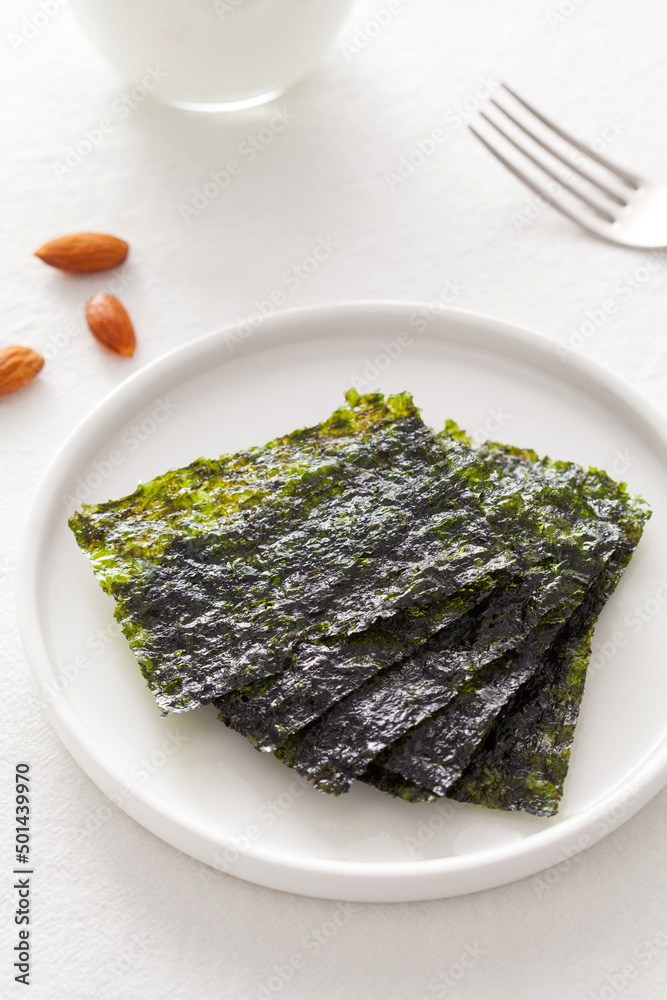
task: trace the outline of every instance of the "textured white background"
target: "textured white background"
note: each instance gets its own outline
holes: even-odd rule
[[[567,998],[649,1000],[667,995],[666,792],[616,832],[541,882],[537,877],[465,898],[410,905],[357,905],[347,913],[336,903],[274,893],[211,871],[156,839],[112,805],[94,835],[86,822],[104,803],[103,796],[66,753],[35,701],[15,622],[12,579],[26,507],[52,454],[97,401],[130,373],[185,341],[251,312],[254,300],[265,299],[321,238],[332,238],[340,247],[299,290],[287,293],[289,306],[362,298],[436,299],[449,281],[461,287],[456,304],[529,325],[565,342],[606,298],[619,306],[595,335],[577,338],[581,349],[628,381],[659,408],[667,411],[666,262],[647,269],[648,254],[597,243],[547,209],[531,225],[521,225],[529,198],[448,113],[472,95],[481,78],[506,78],[591,142],[612,118],[620,128],[608,154],[667,179],[667,6],[660,0],[567,0],[557,25],[548,22],[561,0],[408,0],[379,36],[347,59],[337,42],[312,76],[279,102],[295,120],[224,192],[186,225],[179,208],[273,112],[269,108],[223,120],[184,115],[146,100],[122,121],[109,112],[124,85],[85,40],[66,5],[18,49],[11,38],[40,7],[32,0],[4,0],[0,17],[2,108],[0,343],[25,343],[53,357],[33,387],[0,403],[1,516],[0,521],[1,746],[0,893],[3,929],[0,962],[3,995],[23,995],[11,980],[12,944],[10,764],[22,758],[32,763],[35,867],[33,997],[54,1000],[252,1000],[276,970],[300,952],[305,965],[274,995],[290,1000],[414,1000],[446,995],[464,1000],[553,1000]],[[79,228],[116,232],[132,243],[122,297],[134,318],[141,346],[132,362],[102,352],[84,330],[81,304],[104,283],[97,278],[69,279],[31,257],[45,240]],[[421,168],[392,191],[385,175],[437,126],[448,136]],[[105,116],[115,123],[101,146],[60,179],[52,166]],[[341,38],[348,43],[384,0],[360,0]],[[457,964],[466,947],[480,956],[454,987],[438,976]],[[340,929],[316,955],[303,938],[334,919]],[[638,288],[622,293],[629,275]]]

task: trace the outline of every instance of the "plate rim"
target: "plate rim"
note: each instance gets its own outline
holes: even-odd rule
[[[565,861],[610,833],[633,815],[667,784],[667,734],[648,756],[612,790],[585,809],[559,823],[510,844],[455,857],[389,862],[374,862],[288,855],[255,844],[239,853],[234,837],[177,813],[160,793],[142,785],[120,804],[124,812],[166,842],[214,868],[217,850],[233,849],[241,855],[231,874],[263,886],[321,898],[382,902],[443,898],[499,886]],[[57,492],[54,487],[80,455],[81,448],[94,439],[125,404],[145,398],[145,391],[161,377],[206,354],[240,329],[241,323],[234,321],[171,350],[142,367],[110,391],[68,434],[39,482],[31,502],[21,542],[16,585],[16,611],[26,658],[36,684],[53,670],[41,632],[38,588],[40,556]],[[274,347],[313,339],[305,329],[308,319],[318,320],[383,315],[404,320],[430,303],[404,300],[364,300],[299,307],[270,314],[221,364]],[[525,348],[528,362],[557,360],[559,342],[535,330],[473,310],[447,307],[437,310],[438,331],[432,322],[428,333],[447,343],[457,342],[444,328],[450,323],[493,339],[501,355],[512,357],[511,347]],[[85,742],[81,741],[81,717],[65,697],[49,703],[37,695],[59,737],[79,765],[107,797],[128,781],[87,727]],[[650,429],[667,452],[667,420],[631,386],[584,355],[568,351],[566,383],[581,382],[598,392],[591,397],[600,402],[600,390]],[[629,801],[622,801],[624,791],[632,786]],[[323,339],[328,332],[321,328],[316,336]],[[585,830],[595,831],[584,838]]]

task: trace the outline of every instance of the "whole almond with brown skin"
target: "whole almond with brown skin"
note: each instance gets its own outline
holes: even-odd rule
[[[134,353],[136,345],[136,338],[134,329],[128,313],[120,301],[113,295],[106,293],[100,293],[91,298],[86,304],[85,313],[88,325],[93,335],[103,347],[112,352],[124,356],[131,357]]]
[[[48,242],[34,254],[49,265],[64,271],[75,273],[91,273],[111,269],[123,263],[129,252],[129,245],[119,238],[105,234],[84,232],[69,235]]]
[[[0,349],[0,396],[8,395],[22,388],[31,382],[44,366],[44,359],[37,353],[31,349],[23,346],[9,346]]]

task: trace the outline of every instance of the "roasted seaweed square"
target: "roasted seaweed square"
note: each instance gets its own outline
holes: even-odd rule
[[[450,422],[447,431],[437,437],[459,474],[467,480],[501,544],[515,552],[523,583],[523,597],[517,597],[515,579],[509,572],[489,579],[499,593],[515,587],[512,599],[504,592],[494,613],[506,616],[496,630],[508,648],[529,631],[528,618],[543,618],[539,639],[513,663],[506,658],[488,683],[489,670],[481,677],[482,693],[468,694],[469,712],[483,715],[488,726],[512,694],[540,664],[540,651],[547,646],[564,620],[582,599],[587,587],[624,536],[611,516],[626,516],[627,495],[609,480],[572,464],[540,462],[535,454],[492,444],[473,451],[463,433]],[[299,643],[278,674],[216,700],[221,719],[248,737],[260,749],[273,750],[344,697],[361,688],[359,698],[382,684],[391,700],[390,685],[400,680],[399,672],[361,687],[380,669],[399,664],[437,633],[453,626],[459,613],[465,615],[469,632],[482,600],[488,595],[473,587],[450,599],[448,603],[418,609],[419,617],[403,612],[349,639],[333,638],[326,648]],[[415,721],[422,712],[432,716],[438,703],[431,687],[423,687],[419,695],[426,707],[404,717]],[[297,766],[300,750],[293,739],[282,755]],[[439,700],[451,689],[454,677],[443,678]],[[500,649],[497,635],[484,662],[491,661]],[[610,508],[600,511],[590,505],[597,495]],[[355,700],[350,697],[340,711],[354,710]],[[471,688],[472,678],[466,675],[466,685]],[[588,476],[585,489],[579,481]]]
[[[586,591],[585,599],[559,630],[553,643],[544,651],[535,674],[522,678],[517,671],[505,689],[497,676],[461,695],[444,710],[418,727],[370,768],[364,780],[409,799],[427,798],[431,792],[481,804],[551,815],[557,810],[569,762],[569,754],[583,691],[592,631],[598,614],[615,588],[640,537],[649,512],[645,504],[596,469],[586,471],[573,464],[539,460],[534,453],[488,443],[477,452],[487,471],[480,481],[480,497],[500,474],[506,482],[497,495],[506,495],[513,482],[520,485],[522,496],[539,515],[543,537],[572,539],[589,551],[606,537],[612,544],[603,544],[604,568]]]
[[[541,673],[522,686],[498,716],[461,775],[447,793],[452,798],[490,807],[530,812],[536,815],[549,816],[557,812],[569,766],[571,749],[583,696],[595,622],[631,557],[635,542],[629,538],[627,545],[619,549],[616,557],[590,589],[586,600],[568,622],[547,654]]]
[[[353,390],[328,421],[235,455],[199,461],[140,486],[131,496],[83,509],[69,521],[103,588],[115,598],[117,615],[162,711],[183,711],[214,701],[224,722],[311,779],[319,789],[340,794],[356,777],[412,802],[448,795],[468,802],[550,815],[558,808],[584,682],[593,624],[638,542],[649,508],[604,474],[494,443],[476,449],[452,421],[438,436],[423,424],[409,395],[360,397]]]
[[[260,750],[276,750],[297,733],[380,671],[402,662],[413,652],[427,645],[435,634],[451,629],[458,622],[466,619],[509,575],[506,570],[500,570],[435,603],[407,608],[352,636],[338,636],[321,643],[297,642],[290,658],[286,659],[280,672],[227,694],[215,701],[221,720],[247,737]]]
[[[452,708],[456,712],[455,739],[474,736],[480,713],[473,694],[481,686],[496,684],[497,698],[505,701],[540,666],[542,651],[548,647],[563,621],[573,612],[585,591],[585,580],[577,591],[563,573],[558,573],[555,580],[513,577],[510,585],[500,584],[479,606],[453,626],[434,635],[424,649],[393,668],[377,674],[351,695],[338,702],[321,720],[287,741],[277,754],[323,790],[339,793],[346,790],[377,756],[416,728],[451,719]],[[411,765],[410,757],[395,750],[388,766],[443,795],[430,769]],[[431,741],[424,748],[418,740],[413,755],[425,757]]]
[[[489,576],[512,567],[514,557],[494,533],[471,489],[453,467],[454,459],[423,423],[409,396],[349,395],[348,403],[323,424],[293,433],[256,449],[211,461],[203,460],[142,485],[129,497],[83,509],[69,521],[103,588],[115,598],[117,616],[160,706],[166,711],[189,710],[254,681],[281,673],[298,656],[303,665],[327,656],[333,639],[353,636],[405,610],[446,599],[477,584],[485,591]]]

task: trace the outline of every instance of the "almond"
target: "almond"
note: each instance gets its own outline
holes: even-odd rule
[[[0,349],[0,396],[8,395],[22,388],[33,380],[45,364],[44,359],[37,353],[31,349],[23,346],[9,346]]]
[[[69,235],[48,242],[34,254],[47,264],[64,271],[79,273],[89,273],[107,270],[120,265],[127,257],[129,246],[125,241],[110,235],[84,232]]]
[[[113,295],[106,293],[100,293],[91,298],[86,304],[85,313],[88,325],[93,335],[102,346],[113,353],[129,357],[134,354],[136,343],[135,331],[127,311],[119,300]]]

